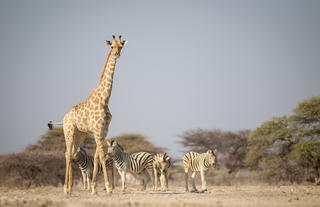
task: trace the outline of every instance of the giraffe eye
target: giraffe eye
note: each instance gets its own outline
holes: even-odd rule
[[[113,46],[111,46],[111,49],[113,49]]]

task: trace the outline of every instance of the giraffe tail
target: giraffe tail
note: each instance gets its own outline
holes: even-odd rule
[[[50,121],[49,120],[48,125],[49,130],[52,130],[55,124],[56,125],[62,125],[64,124],[60,122],[56,122]]]

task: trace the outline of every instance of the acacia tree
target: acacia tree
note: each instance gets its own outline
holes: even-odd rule
[[[246,150],[247,144],[247,139],[250,132],[249,130],[243,130],[235,132],[229,131],[223,131],[219,129],[208,130],[202,129],[198,129],[192,130],[186,132],[181,135],[181,139],[180,143],[188,149],[186,151],[204,152],[210,149],[217,149],[218,153],[218,164],[219,166],[223,165],[228,169],[232,171],[243,166],[243,161],[245,157]]]
[[[314,97],[298,104],[298,106],[293,110],[293,114],[287,118],[286,116],[274,118],[270,121],[265,122],[250,134],[248,141],[248,147],[245,162],[248,167],[258,169],[262,169],[266,176],[271,179],[279,180],[300,181],[308,179],[312,177],[319,180],[320,156],[320,97]],[[312,170],[315,174],[315,176],[309,175]]]

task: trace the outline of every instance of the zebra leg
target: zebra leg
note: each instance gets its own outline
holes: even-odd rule
[[[168,189],[168,172],[166,172],[165,175],[165,188],[167,192]]]
[[[162,191],[166,191],[165,183],[166,181],[165,180],[165,176],[163,172],[162,171],[160,177],[161,189]]]
[[[198,190],[196,188],[195,184],[195,180],[196,172],[192,172],[191,178],[192,184],[192,191],[190,192],[197,192]]]
[[[83,189],[86,190],[86,185],[87,177],[85,172],[81,170],[80,170],[82,175],[83,183]]]
[[[153,170],[151,169],[147,169],[147,173],[151,180],[151,186],[152,184],[154,189],[154,176],[152,175],[153,173],[152,174]],[[147,181],[147,180],[146,179],[146,181]],[[147,183],[146,182],[146,184],[147,184]]]
[[[147,178],[147,172],[145,169],[142,173],[141,171],[142,181],[142,190],[141,188],[142,191],[146,190]]]
[[[202,184],[202,192],[203,192],[207,191],[206,182],[205,174],[204,170],[201,170],[200,172]]]
[[[118,170],[121,177],[122,187],[122,192],[125,192],[126,190],[126,171],[124,170]]]
[[[113,172],[113,169],[107,169],[109,182],[110,180],[111,182],[111,188],[113,191],[114,187]]]
[[[153,170],[154,174],[154,191],[157,191],[158,181],[158,176],[156,168],[154,166]]]
[[[110,171],[111,179],[111,186],[112,184],[111,188],[113,191],[115,187],[114,184],[114,173],[113,166]]]
[[[188,169],[185,169],[185,192],[188,192],[189,191],[188,186]]]
[[[86,177],[87,175],[87,181],[86,179],[87,183],[86,190],[90,190],[90,176],[91,178],[90,173],[87,172]]]

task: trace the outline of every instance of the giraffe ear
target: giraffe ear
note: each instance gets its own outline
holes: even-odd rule
[[[106,43],[111,46],[112,44],[112,42],[108,40],[106,40]]]
[[[125,39],[122,43],[122,46],[126,45],[128,41],[126,40]]]

